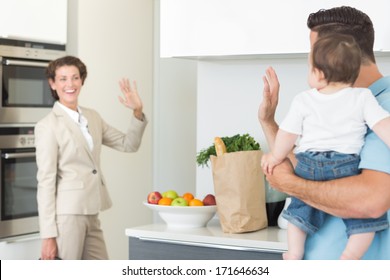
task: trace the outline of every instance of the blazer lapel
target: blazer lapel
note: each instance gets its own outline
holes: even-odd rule
[[[93,151],[98,146],[97,139],[99,139],[98,135],[98,131],[94,121],[92,119],[95,117],[90,112],[88,109],[82,107],[82,112],[85,118],[87,119],[88,123],[88,130],[92,138],[93,142]]]
[[[53,110],[56,116],[61,119],[72,134],[74,139],[79,143],[82,143],[82,145],[84,149],[92,160],[95,161],[91,151],[90,150],[87,142],[83,134],[82,133],[80,128],[64,110],[56,103],[54,104]],[[93,134],[92,137],[93,139]]]

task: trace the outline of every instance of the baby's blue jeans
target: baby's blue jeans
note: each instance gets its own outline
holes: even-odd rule
[[[323,181],[355,175],[359,173],[358,167],[360,159],[359,155],[351,154],[344,154],[332,151],[324,152],[308,152],[298,153],[296,156],[298,162],[295,171],[297,175],[308,180]],[[306,204],[300,200],[292,197],[291,203],[287,209],[283,211],[282,216],[290,222],[308,234],[313,234],[320,228],[328,214],[312,207]],[[343,219],[346,226],[346,232],[349,237],[352,234],[371,232],[378,231],[388,228],[389,224],[386,214],[376,219]]]

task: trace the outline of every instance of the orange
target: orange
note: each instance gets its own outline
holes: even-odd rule
[[[189,193],[184,193],[182,197],[186,200],[187,200],[188,204],[193,198],[194,200],[194,198],[193,194]]]
[[[204,206],[203,202],[200,200],[195,198],[193,199],[189,202],[189,206]]]
[[[163,205],[170,206],[172,201],[172,199],[167,197],[164,197],[162,198],[158,201],[158,205]]]

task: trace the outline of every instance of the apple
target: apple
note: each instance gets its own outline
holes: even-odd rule
[[[181,197],[179,197],[175,198],[171,203],[171,206],[188,206],[188,201],[185,199]]]
[[[168,191],[162,193],[162,196],[165,197],[173,199],[173,200],[178,197],[178,195],[176,191],[172,190],[168,190]]]
[[[203,204],[206,206],[212,205],[216,205],[216,200],[214,195],[212,194],[208,194],[204,197],[203,202]]]
[[[161,193],[157,191],[152,191],[154,192],[149,193],[147,197],[147,202],[150,204],[158,204],[158,202],[162,197]]]

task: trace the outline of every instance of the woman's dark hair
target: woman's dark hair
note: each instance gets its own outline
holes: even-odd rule
[[[361,60],[361,51],[358,45],[352,36],[340,34],[333,34],[319,38],[313,45],[311,53],[311,60],[313,68],[317,69],[323,72],[324,76],[328,83],[331,82],[340,82],[352,85],[356,80],[360,72]]]
[[[351,7],[345,6],[328,9],[322,9],[317,12],[310,14],[307,21],[307,26],[313,31],[318,33],[318,37],[321,37],[325,35],[338,33],[352,36],[360,47],[362,54],[362,63],[369,62],[375,63],[375,58],[373,49],[375,36],[374,28],[371,20],[368,15],[367,15],[361,11]]]
[[[51,61],[46,69],[46,75],[47,79],[54,81],[55,80],[56,70],[61,67],[64,66],[74,66],[78,68],[82,82],[83,85],[87,76],[87,68],[85,64],[78,58],[73,56],[65,56],[52,61]],[[53,98],[56,100],[59,100],[59,97],[56,91],[51,89]]]

